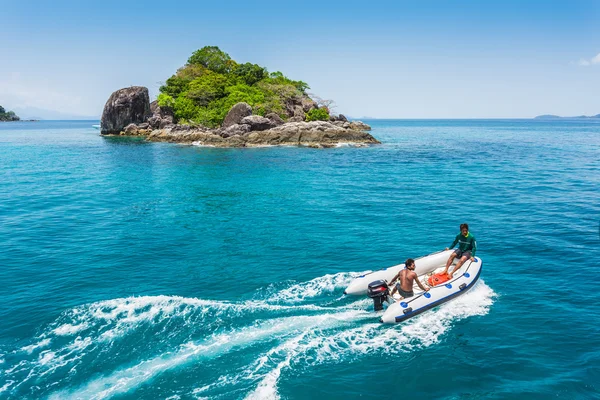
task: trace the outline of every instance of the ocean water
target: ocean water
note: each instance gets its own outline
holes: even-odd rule
[[[456,399],[600,398],[600,123],[589,120],[505,120],[373,121],[373,133],[384,144],[367,148],[342,147],[331,149],[282,148],[216,149],[99,136],[89,122],[0,123],[0,399],[315,399],[382,399],[398,397]],[[481,281],[465,295],[396,326],[380,325],[368,298],[347,298],[341,293],[354,276],[439,250],[451,244],[461,222],[468,222],[480,245],[477,255],[484,260]]]

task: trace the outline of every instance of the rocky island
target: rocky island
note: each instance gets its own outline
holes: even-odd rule
[[[18,121],[21,119],[12,111],[6,111],[1,105],[0,108],[0,121],[4,122],[11,121]]]
[[[309,88],[306,83],[289,79],[280,72],[270,73],[264,68],[252,63],[238,64],[217,47],[209,46],[194,52],[185,66],[181,68],[162,85],[157,99],[150,103],[148,88],[137,86],[120,89],[111,95],[104,108],[101,121],[101,135],[116,135],[143,136],[148,140],[222,147],[243,147],[273,145],[290,145],[314,147],[331,147],[343,143],[359,145],[378,144],[377,140],[367,132],[372,128],[359,121],[349,121],[344,115],[331,113],[330,104],[306,93]]]

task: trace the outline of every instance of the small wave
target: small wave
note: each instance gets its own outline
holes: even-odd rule
[[[268,301],[276,302],[299,303],[308,299],[330,294],[341,288],[347,287],[353,279],[364,273],[356,273],[340,272],[342,273],[330,274],[315,278],[309,281],[291,285],[290,287],[278,291],[271,296]]]
[[[51,395],[49,399],[84,398],[97,400],[108,398],[118,394],[126,393],[166,371],[185,365],[194,360],[201,358],[205,359],[218,357],[227,353],[233,349],[241,349],[253,344],[294,331],[313,329],[318,326],[328,325],[351,321],[369,316],[367,312],[353,311],[347,311],[337,314],[323,314],[315,316],[309,316],[289,317],[265,321],[255,326],[244,328],[238,331],[219,334],[206,341],[199,343],[189,342],[181,346],[179,350],[173,354],[167,353],[152,359],[143,361],[131,367],[119,370],[110,375],[99,378],[74,391],[63,390]]]
[[[270,304],[265,301],[257,300],[238,302],[232,302],[187,298],[176,296],[143,296],[108,300],[81,306],[66,312],[41,336],[44,340],[36,345],[30,346],[31,350],[46,343],[48,337],[57,336],[74,336],[86,331],[92,331],[99,334],[96,340],[101,341],[111,341],[124,335],[145,323],[156,324],[176,318],[182,318],[192,323],[201,319],[206,323],[209,316],[213,317],[224,316],[230,317],[242,315],[246,316],[249,312],[272,311],[315,311],[324,310],[321,306],[311,305],[291,306]]]
[[[35,342],[7,354],[0,354],[0,363],[4,365],[2,391],[17,396],[26,389],[31,396],[45,397],[51,386],[41,387],[37,382],[57,382],[51,398],[79,398],[102,399],[130,392],[165,372],[182,367],[199,360],[212,360],[243,349],[258,349],[257,344],[267,344],[266,352],[251,356],[253,360],[195,390],[191,395],[211,397],[213,390],[219,391],[226,387],[242,387],[249,398],[278,398],[278,384],[286,370],[303,371],[317,364],[342,362],[377,353],[395,354],[412,351],[437,343],[456,321],[472,316],[487,314],[496,294],[481,280],[467,293],[441,306],[394,326],[380,325],[371,309],[371,300],[365,297],[352,301],[336,293],[360,273],[339,273],[326,275],[304,282],[291,284],[268,298],[234,302],[167,296],[148,296],[113,299],[80,306],[64,312],[37,337]],[[73,376],[94,378],[76,387],[68,387]],[[111,373],[98,377],[93,368],[99,363]]]
[[[50,344],[51,340],[50,338],[46,338],[34,344],[22,347],[20,350],[29,354],[33,353],[36,349],[42,348],[47,346]]]
[[[373,354],[409,352],[419,348],[427,347],[438,342],[443,334],[457,321],[468,317],[487,314],[496,294],[481,280],[473,289],[464,295],[434,310],[422,314],[400,325],[384,326],[378,323],[365,324],[358,327],[340,331],[333,334],[318,329],[314,332],[307,332],[283,343],[258,359],[253,367],[246,372],[248,379],[263,369],[267,369],[257,387],[247,398],[252,399],[279,399],[277,384],[283,368],[296,367],[302,370],[317,364],[345,361],[364,355]],[[268,370],[269,364],[274,365]]]
[[[129,357],[140,357],[135,353],[151,352],[162,347],[171,347],[173,341],[183,342],[198,334],[198,330],[209,333],[214,325],[226,323],[233,321],[247,321],[248,317],[254,313],[282,314],[313,313],[333,310],[318,305],[304,304],[295,306],[271,304],[261,300],[252,300],[241,302],[229,302],[170,296],[143,296],[108,300],[76,307],[63,313],[58,319],[47,327],[34,343],[21,347],[19,351],[31,356],[27,359],[22,359],[9,365],[5,372],[21,385],[29,381],[58,372],[69,373],[85,367],[96,360],[110,354],[112,348],[119,349],[119,343],[133,338],[138,345],[132,346],[130,342],[125,349],[115,350],[117,357],[110,357],[115,361]]]
[[[8,380],[1,388],[0,386],[0,394],[8,390],[8,389],[16,382],[12,380]]]

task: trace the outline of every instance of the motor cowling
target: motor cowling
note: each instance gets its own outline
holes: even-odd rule
[[[372,282],[368,285],[368,289],[367,293],[369,297],[373,299],[374,303],[374,310],[379,311],[383,309],[383,302],[386,301],[389,294],[389,288],[387,282],[383,280],[379,280]]]

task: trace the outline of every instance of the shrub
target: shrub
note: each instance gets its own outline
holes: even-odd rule
[[[160,93],[157,98],[157,102],[160,107],[173,108],[175,104],[175,99],[171,96],[165,93]]]
[[[193,53],[186,65],[182,67],[160,87],[160,94],[157,99],[160,106],[173,108],[176,121],[185,121],[202,124],[211,127],[219,126],[232,106],[239,102],[245,102],[251,105],[255,114],[264,115],[273,111],[286,119],[286,104],[297,101],[299,97],[307,96],[308,85],[304,82],[291,80],[278,71],[270,74],[264,67],[250,63],[238,64],[226,53],[214,46],[207,46]]]
[[[187,93],[187,97],[195,101],[196,105],[204,106],[208,105],[213,100],[220,98],[224,96],[227,79],[224,75],[209,71],[206,73],[190,82]]]
[[[329,121],[330,117],[330,116],[326,109],[321,108],[319,109],[312,109],[307,113],[306,117],[306,121]]]

